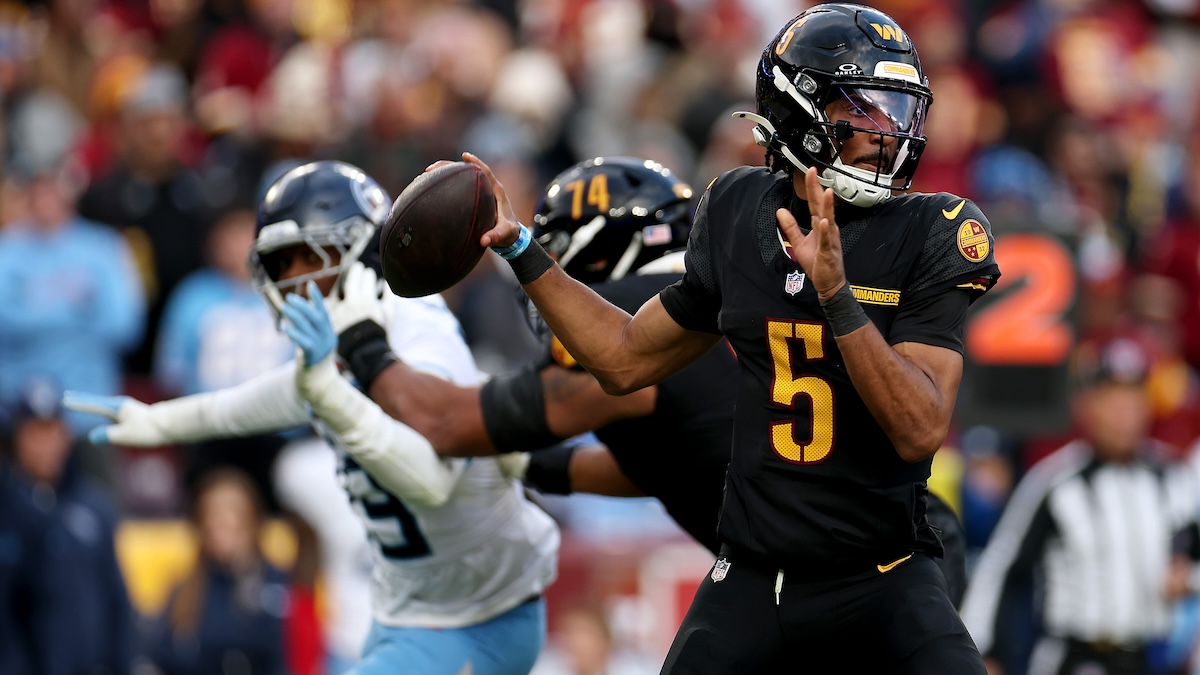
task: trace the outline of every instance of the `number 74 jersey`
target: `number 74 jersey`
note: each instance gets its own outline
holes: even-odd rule
[[[458,628],[486,621],[541,593],[555,578],[559,533],[555,522],[541,509],[525,498],[521,484],[505,474],[496,458],[444,459],[443,464],[456,478],[449,499],[440,507],[422,508],[386,491],[342,449],[340,442],[318,423],[316,427],[339,454],[339,478],[371,542],[374,560],[372,600],[374,619],[383,625],[401,627]],[[418,299],[393,298],[388,306],[389,341],[395,353],[410,366],[437,374],[461,385],[475,384],[478,377],[473,359],[461,337],[457,322],[438,296]]]

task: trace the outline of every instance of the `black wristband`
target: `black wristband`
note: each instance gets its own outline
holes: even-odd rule
[[[552,445],[564,439],[551,432],[546,420],[544,391],[538,366],[530,365],[515,373],[494,377],[483,385],[480,394],[480,404],[485,428],[498,452],[527,451]]]
[[[834,337],[840,337],[848,334],[867,324],[869,319],[853,293],[848,283],[842,286],[829,300],[821,303]]]
[[[533,239],[523,253],[508,261],[519,283],[523,286],[533,282],[553,266],[554,262],[537,241]]]
[[[578,447],[577,445],[560,444],[555,446],[531,452],[524,482],[528,485],[544,493],[566,495],[571,494],[570,471],[571,458]]]
[[[364,320],[348,328],[338,336],[338,354],[347,364],[363,392],[369,392],[370,386],[380,373],[390,365],[398,360],[390,348],[385,330],[378,324],[371,320]]]

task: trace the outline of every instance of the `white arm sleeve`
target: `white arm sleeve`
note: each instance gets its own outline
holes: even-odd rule
[[[115,423],[108,430],[108,440],[113,443],[133,447],[150,447],[178,443],[188,443],[211,439],[253,435],[284,430],[309,423],[307,405],[295,389],[295,365],[292,361],[235,387],[163,401],[149,406],[132,399],[127,400],[117,412]]]
[[[408,503],[429,508],[437,508],[446,503],[466,463],[442,460],[427,440],[414,430],[390,417],[376,404],[338,374],[332,355],[312,367],[297,370],[297,388],[312,406],[313,412],[340,440],[345,450],[387,491]]]

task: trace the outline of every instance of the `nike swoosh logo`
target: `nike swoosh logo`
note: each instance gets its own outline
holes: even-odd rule
[[[948,220],[955,220],[961,211],[965,203],[965,199],[963,199],[952,209],[948,210],[944,209],[942,211],[943,216]]]
[[[886,565],[877,565],[877,568],[880,573],[887,573],[895,567],[911,558],[913,554],[910,554],[906,556]]]

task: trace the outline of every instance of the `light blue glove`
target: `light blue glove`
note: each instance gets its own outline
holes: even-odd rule
[[[123,422],[121,413],[122,408],[137,401],[127,396],[101,395],[68,390],[64,392],[62,401],[65,408],[76,411],[101,415],[118,422]],[[94,445],[106,445],[110,443],[109,430],[118,425],[101,425],[93,428],[88,435],[89,441]],[[127,411],[137,406],[128,406]]]
[[[307,287],[308,300],[296,294],[288,294],[282,308],[282,313],[285,320],[281,329],[301,351],[305,368],[310,368],[330,356],[337,346],[337,335],[332,325],[321,294],[313,281],[309,281]]]

